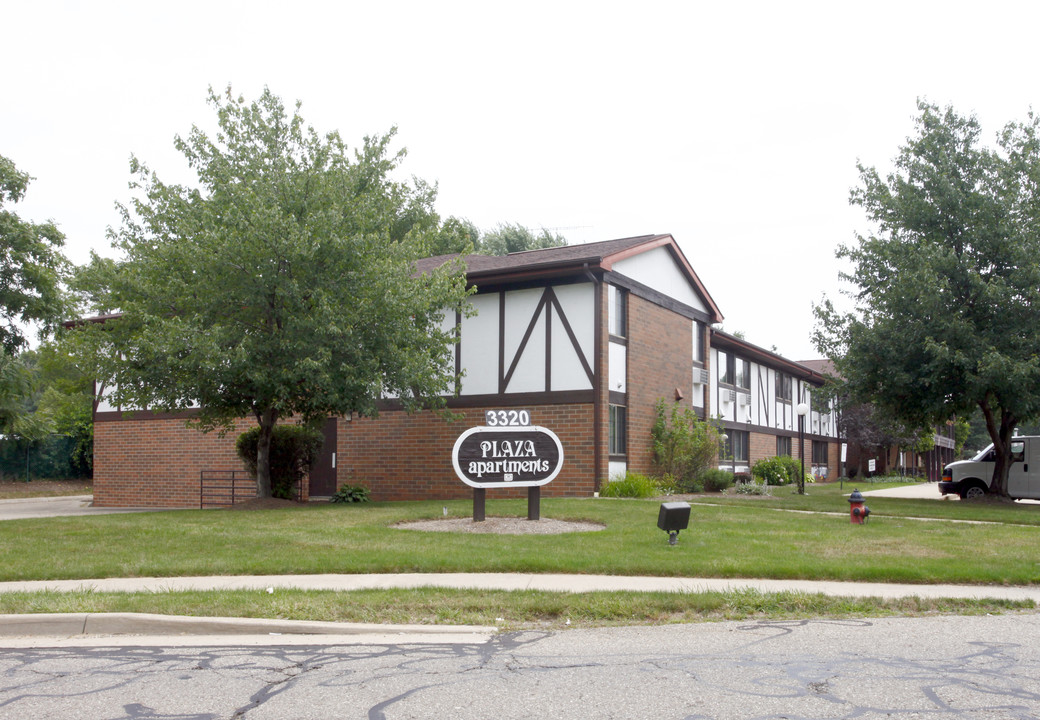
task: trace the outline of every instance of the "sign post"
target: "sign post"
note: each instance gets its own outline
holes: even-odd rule
[[[528,487],[528,520],[540,520],[540,488],[554,479],[562,469],[564,454],[560,439],[550,429],[530,425],[530,413],[526,410],[491,410],[486,413],[486,425],[471,428],[458,437],[453,448],[452,461],[456,474],[462,482],[474,488],[473,520],[477,522],[485,520],[486,489],[504,487]]]

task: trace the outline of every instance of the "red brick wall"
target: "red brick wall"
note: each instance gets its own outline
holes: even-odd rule
[[[472,489],[456,477],[450,456],[455,440],[467,429],[485,424],[485,408],[465,410],[463,419],[449,422],[434,413],[424,412],[410,416],[402,411],[384,411],[375,419],[356,419],[339,423],[337,466],[338,484],[367,484],[375,501],[466,498],[472,496]],[[548,428],[559,436],[564,452],[564,464],[561,473],[550,483],[542,487],[542,496],[590,496],[594,490],[593,404],[529,406],[533,424]],[[526,487],[515,490],[489,489],[488,497],[526,497]]]
[[[776,435],[751,432],[749,443],[749,467],[753,466],[755,462],[763,458],[772,457],[776,455]],[[797,438],[792,438],[792,452],[797,458]]]
[[[198,507],[200,470],[245,470],[235,451],[235,442],[239,434],[254,424],[246,419],[238,421],[234,429],[222,438],[215,432],[204,433],[186,426],[184,418],[167,418],[142,420],[122,419],[95,423],[94,483],[93,488],[95,505],[110,507]]]
[[[676,400],[676,388],[682,393],[681,407],[691,407],[693,387],[692,378],[692,324],[690,320],[629,293],[628,297],[627,396],[628,408],[628,469],[647,474],[652,471],[652,442],[650,432],[655,419],[654,406],[658,399],[664,399],[670,408]]]
[[[759,459],[776,456],[776,435],[751,431],[750,436],[750,467]],[[835,480],[839,477],[840,443],[836,440],[828,439],[828,480]],[[804,441],[806,471],[810,472],[812,465],[812,446],[813,438],[807,435]],[[796,433],[791,440],[791,452],[794,459],[799,459],[799,441]]]

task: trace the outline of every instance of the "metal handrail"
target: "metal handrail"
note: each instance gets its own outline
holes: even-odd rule
[[[212,506],[227,506],[235,504],[236,498],[241,499],[256,497],[256,490],[255,479],[247,472],[243,470],[201,470],[200,475],[200,510],[208,504]]]

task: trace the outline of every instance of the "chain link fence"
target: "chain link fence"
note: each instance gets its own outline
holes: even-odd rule
[[[73,436],[53,435],[42,440],[33,441],[17,438],[0,438],[0,481],[21,481],[45,479],[86,479],[92,476],[92,441]]]

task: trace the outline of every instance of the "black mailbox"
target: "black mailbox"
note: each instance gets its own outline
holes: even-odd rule
[[[689,524],[690,512],[690,505],[685,502],[670,502],[661,504],[658,519],[658,527],[669,533],[669,545],[676,545],[679,531],[687,528]]]

